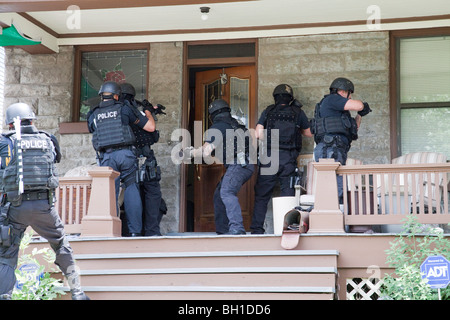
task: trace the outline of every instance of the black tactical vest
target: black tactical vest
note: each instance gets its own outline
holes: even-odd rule
[[[135,137],[130,126],[122,123],[121,109],[122,105],[121,103],[108,104],[103,107],[101,102],[100,107],[96,107],[93,111],[93,120],[95,123],[95,130],[93,133],[92,142],[95,150],[99,151],[103,151],[108,148],[116,148],[123,147],[135,144]]]
[[[300,115],[300,108],[295,106],[280,106],[270,105],[267,110],[267,123],[266,127],[267,131],[267,141],[269,145],[273,136],[271,132],[274,128],[279,130],[279,148],[285,150],[290,150],[295,149],[300,151],[302,147],[302,142],[301,129],[298,125],[298,118]]]
[[[224,159],[221,159],[225,162],[223,163],[228,162],[226,158],[227,153],[227,149],[229,146],[233,146],[233,151],[234,163],[244,166],[249,163],[249,159],[251,143],[250,135],[247,128],[242,124],[240,123],[228,113],[222,113],[214,117],[213,122],[215,123],[219,121],[229,124],[231,128],[227,130],[224,138],[223,149],[223,155]],[[232,135],[231,133],[230,130],[233,130]]]
[[[357,127],[355,119],[351,117],[350,111],[344,111],[340,117],[328,117],[322,118],[320,114],[320,109],[321,105],[320,102],[316,104],[313,121],[312,119],[311,123],[311,131],[314,135],[314,139],[316,143],[320,143],[325,135],[325,134],[338,135],[343,135],[350,141],[358,139],[357,131]]]
[[[15,132],[3,134],[13,142],[14,150],[9,163],[3,171],[1,188],[3,193],[7,193],[9,197],[13,198],[18,195],[20,173],[19,168],[20,162],[17,155],[22,154],[23,178],[24,191],[43,190],[55,189],[58,185],[58,178],[55,163],[55,148],[49,135],[45,132],[36,130],[36,133],[21,133],[21,138],[19,142]]]

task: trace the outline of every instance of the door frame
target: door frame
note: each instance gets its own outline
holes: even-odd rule
[[[190,69],[196,67],[215,67],[219,68],[225,66],[238,66],[251,65],[255,67],[255,73],[256,77],[255,81],[256,101],[256,108],[258,104],[258,39],[238,39],[234,40],[221,40],[201,41],[183,42],[183,76],[182,83],[182,105],[181,128],[188,129],[189,125],[189,106],[190,102],[189,91],[189,83]],[[219,58],[188,59],[188,46],[193,45],[224,44],[236,44],[239,43],[255,43],[255,53],[254,57],[241,57]],[[187,224],[187,197],[188,165],[182,163],[180,170],[179,224],[178,228],[180,232],[186,232]],[[255,124],[257,120],[255,119]]]

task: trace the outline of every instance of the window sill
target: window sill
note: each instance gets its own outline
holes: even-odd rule
[[[80,134],[89,133],[89,132],[86,121],[82,122],[72,122],[60,123],[59,128],[59,133],[62,134]]]

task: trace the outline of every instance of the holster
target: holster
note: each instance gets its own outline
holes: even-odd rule
[[[156,159],[154,159],[150,161],[146,161],[142,167],[143,168],[143,172],[141,173],[142,181],[148,181],[159,180],[160,176],[160,168],[157,164]]]
[[[5,247],[10,247],[12,243],[11,229],[12,229],[10,225],[4,226],[5,225],[0,225],[0,245],[4,246]]]
[[[7,247],[11,246],[12,242],[11,231],[12,228],[8,221],[8,214],[10,207],[10,203],[8,202],[4,204],[3,204],[1,208],[0,215],[0,244],[5,247]]]
[[[323,138],[322,142],[323,142],[325,146],[323,149],[323,157],[327,159],[327,148],[333,148],[333,159],[336,155],[336,151],[337,153],[338,149],[343,150],[343,152],[348,152],[348,151],[350,147],[347,143],[344,142],[342,137],[338,135],[325,135]]]

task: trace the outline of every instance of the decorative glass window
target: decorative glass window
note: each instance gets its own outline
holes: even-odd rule
[[[136,93],[136,99],[141,100],[147,97],[147,81],[148,59],[148,54],[147,50],[125,50],[123,51],[82,52],[81,57],[80,101],[80,106],[79,119],[73,119],[76,121],[85,121],[87,113],[100,102],[98,92],[102,84],[106,81],[114,81],[120,84],[126,82],[131,84],[135,87]]]
[[[236,77],[231,77],[230,82],[230,103],[231,113],[236,119],[247,127],[249,123],[249,89],[250,81],[247,79],[240,79]]]
[[[450,109],[450,36],[437,36],[435,37],[407,38],[399,39],[399,92],[401,151],[402,154],[425,151],[441,152],[450,157]]]
[[[204,132],[209,129],[212,124],[209,115],[208,107],[214,100],[223,98],[222,97],[222,86],[220,82],[220,80],[214,80],[213,82],[205,85],[204,88],[204,95],[205,93],[204,101],[205,105],[204,106],[204,118],[205,120],[203,124],[203,128]]]

